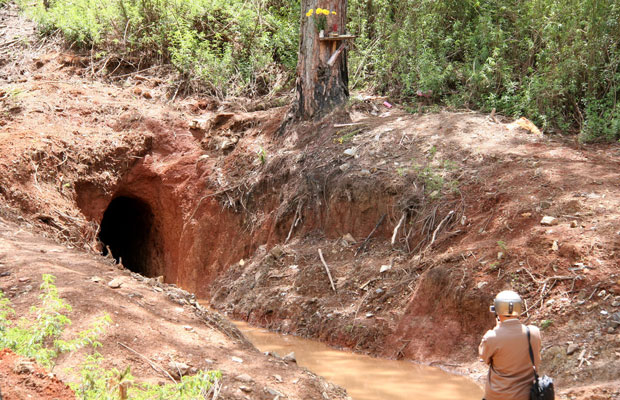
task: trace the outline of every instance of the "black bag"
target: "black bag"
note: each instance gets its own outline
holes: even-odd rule
[[[555,400],[553,379],[547,376],[539,377],[536,370],[533,353],[531,345],[530,336],[530,332],[529,327],[526,326],[528,340],[529,352],[530,358],[534,367],[534,371],[535,381],[532,386],[530,392],[530,400]]]

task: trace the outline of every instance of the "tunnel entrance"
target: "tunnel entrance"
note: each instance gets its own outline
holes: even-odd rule
[[[156,271],[152,262],[157,255],[159,247],[159,239],[154,224],[154,215],[150,206],[144,201],[128,197],[117,197],[110,203],[103,216],[98,237],[100,241],[104,244],[103,255],[107,255],[109,250],[117,261],[122,260],[122,264],[128,269],[146,276],[154,276]]]

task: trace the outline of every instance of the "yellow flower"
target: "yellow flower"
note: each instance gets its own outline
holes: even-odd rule
[[[330,11],[326,9],[324,9],[323,12],[324,15],[328,16],[330,13]]]
[[[310,9],[306,14],[307,17],[310,17],[313,13],[314,10],[312,9]],[[318,10],[317,8],[317,12],[318,14]]]
[[[332,11],[333,16],[334,15],[337,15],[336,11]]]
[[[317,8],[316,10],[316,14],[319,15],[321,15],[323,13],[323,9],[321,8]]]

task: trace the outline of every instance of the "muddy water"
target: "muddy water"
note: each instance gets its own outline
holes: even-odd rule
[[[321,343],[295,337],[275,334],[263,329],[253,327],[241,322],[234,322],[237,326],[254,344],[260,351],[271,351],[283,356],[291,352],[295,352],[298,364],[345,388],[353,400],[409,400],[413,399],[436,400],[481,400],[483,391],[473,382],[463,377],[446,373],[440,369],[416,365],[408,362],[379,359],[344,351],[335,350]]]

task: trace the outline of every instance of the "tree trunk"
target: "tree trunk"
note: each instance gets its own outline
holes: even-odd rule
[[[306,120],[320,118],[348,100],[349,95],[348,86],[347,51],[345,50],[337,57],[333,65],[328,65],[328,61],[333,54],[340,46],[346,44],[342,41],[320,40],[317,25],[317,8],[325,9],[330,11],[330,15],[326,17],[325,37],[334,30],[341,35],[346,32],[346,24],[347,0],[302,0],[302,6],[299,56],[297,70],[297,99],[294,110],[296,118]],[[311,16],[307,16],[309,9],[313,11]]]

